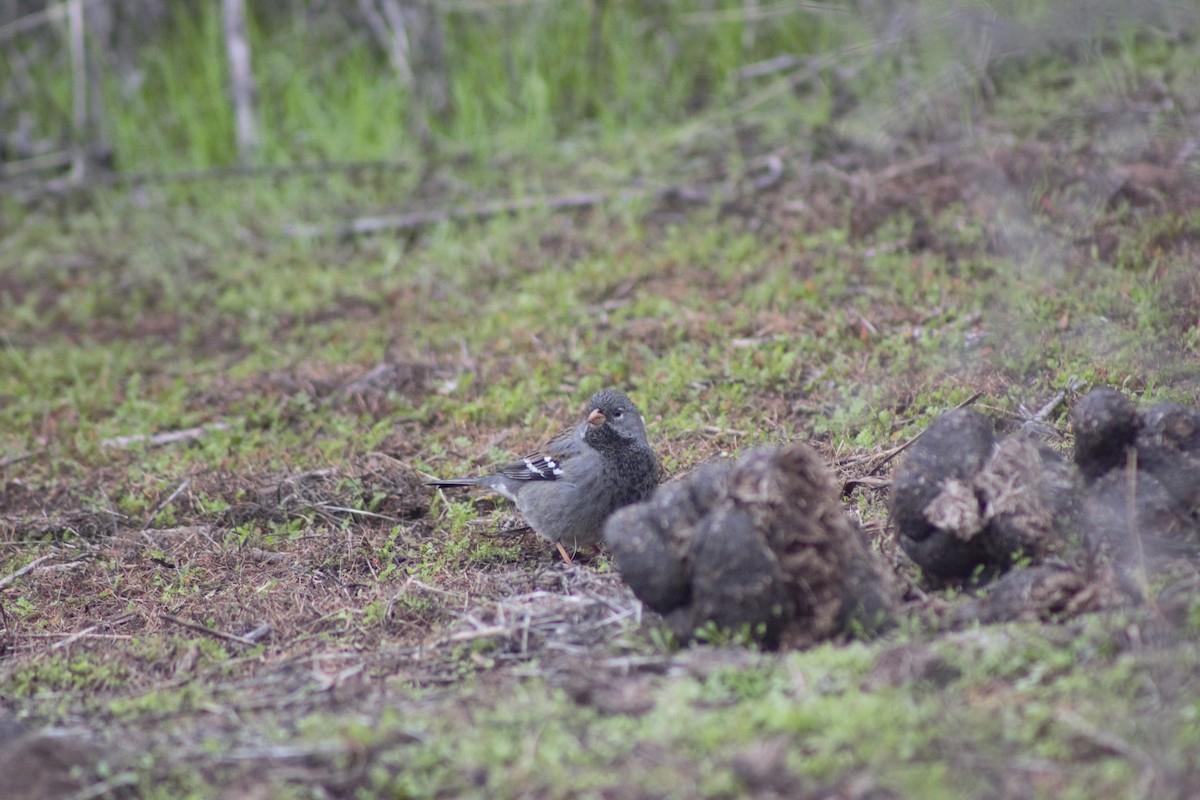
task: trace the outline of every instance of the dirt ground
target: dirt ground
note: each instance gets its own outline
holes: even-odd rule
[[[511,775],[503,788],[490,783],[486,757],[439,749],[448,731],[471,732],[529,691],[604,719],[650,720],[674,684],[786,667],[789,657],[724,643],[677,649],[663,643],[661,622],[635,599],[606,555],[584,554],[570,567],[499,505],[480,500],[447,542],[448,511],[414,467],[424,437],[444,437],[453,455],[484,461],[491,451],[531,444],[481,421],[397,412],[435,396],[462,365],[441,353],[368,367],[305,363],[205,381],[186,401],[211,421],[237,417],[248,401],[280,404],[283,430],[310,429],[315,416],[293,399],[351,416],[364,428],[386,421],[391,431],[369,450],[349,446],[314,469],[292,470],[284,457],[230,467],[221,457],[168,474],[173,449],[203,447],[209,428],[163,442],[95,441],[105,458],[64,458],[54,409],[38,418],[32,439],[46,446],[0,457],[0,676],[0,780],[10,798],[168,796],[403,796],[422,787],[380,789],[379,769],[439,776],[422,758],[475,772],[429,778],[433,794],[572,794],[535,775]],[[1196,364],[1182,341],[1200,325],[1200,271],[1176,268],[1200,260],[1200,180],[1193,150],[1196,126],[1174,124],[1121,153],[1084,143],[1002,137],[967,147],[955,130],[913,130],[887,153],[834,139],[815,160],[807,146],[763,152],[751,177],[714,171],[713,184],[729,188],[718,217],[764,238],[798,237],[846,221],[850,240],[956,263],[1017,255],[1050,245],[1067,270],[1123,270],[1136,254],[1154,254],[1144,280],[1169,282],[1166,325],[1177,333],[1154,346],[1165,368],[1152,385],[1195,397]],[[848,510],[898,579],[905,634],[876,644],[859,691],[949,685],[962,675],[941,647],[986,650],[996,633],[973,617],[970,593],[931,588],[899,550],[883,510],[894,465],[889,442],[851,450],[828,434],[809,438],[841,483]],[[658,774],[689,775],[670,793],[887,799],[905,794],[857,763],[822,777],[797,776],[789,737],[765,732],[736,749],[670,748],[655,740],[605,757],[609,772],[637,776],[623,788],[597,787],[595,797],[653,796]],[[1085,639],[1107,653],[1133,655],[1154,701],[1134,715],[1175,703],[1196,705],[1195,640],[1200,564],[1185,557],[1155,585],[1156,606],[1028,621],[1039,638],[1058,645]],[[1023,423],[988,398],[1023,393],[1031,410],[1054,396],[1003,362],[1007,341],[986,316],[942,321],[895,298],[875,304],[869,319],[848,309],[833,333],[868,339],[878,330],[930,331],[944,324],[987,337],[990,357],[952,378],[983,395],[979,405],[1009,431]],[[1158,751],[1157,733],[1139,743],[1060,708],[1045,719],[1081,763],[1112,757],[1134,772],[1120,787],[1156,798],[1200,794],[1200,772]],[[763,386],[722,425],[653,442],[669,463],[693,466],[742,448],[747,426],[804,431],[840,397]],[[992,797],[1049,796],[1075,779],[1045,755],[1010,762],[1012,747],[948,757],[952,774],[972,773]],[[34,350],[40,339],[177,341],[185,327],[165,311],[133,320],[104,317],[18,332],[9,346]],[[699,286],[712,296],[713,318],[681,319],[682,334],[703,340],[738,316],[722,303],[736,288],[679,270],[633,281],[591,301],[616,307],[630,291],[667,298]],[[389,321],[403,296],[368,304],[348,295],[342,304],[278,325],[278,336],[334,320]],[[1124,108],[1094,108],[1096,131],[1171,100],[1200,122],[1193,97],[1169,97],[1149,83],[1129,91]],[[57,313],[54,282],[0,271],[0,292],[48,317]],[[985,676],[965,690],[1000,713],[1037,692]],[[192,352],[235,361],[247,346],[216,316]],[[677,195],[663,195],[643,220],[649,231],[661,232],[696,210]],[[789,336],[813,325],[801,317],[760,312],[748,339]],[[918,381],[891,385],[896,429],[924,414]],[[665,351],[674,339],[651,321],[625,320],[616,332]],[[1077,397],[1066,391],[1046,414],[1045,427],[1068,443],[1066,413]],[[1092,321],[1072,319],[1068,308],[1046,329],[1086,339]],[[727,769],[732,784],[705,785],[706,760]],[[871,254],[860,248],[844,264],[852,284]],[[980,229],[977,240],[947,233],[955,218]],[[146,500],[140,509],[102,501],[135,492]],[[146,378],[168,380],[171,365],[155,364]],[[545,252],[578,246],[546,235]],[[478,369],[502,377],[512,367],[497,362]],[[323,739],[307,727],[324,723],[338,732]],[[81,247],[84,262],[105,257]]]

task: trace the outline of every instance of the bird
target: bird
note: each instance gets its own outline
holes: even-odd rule
[[[427,484],[436,488],[471,487],[485,488],[512,501],[534,531],[555,546],[566,565],[573,564],[569,550],[600,543],[605,520],[617,509],[648,499],[660,483],[661,465],[647,439],[644,418],[626,394],[614,388],[603,388],[591,396],[585,419],[555,435],[543,447],[509,463],[491,475],[433,480]]]

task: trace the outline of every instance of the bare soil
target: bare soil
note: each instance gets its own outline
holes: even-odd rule
[[[516,450],[537,444],[520,431],[437,416],[395,420],[395,431],[373,452],[350,452],[316,470],[292,471],[280,462],[205,468],[144,491],[150,512],[124,513],[103,498],[127,495],[134,463],[152,450],[112,448],[109,463],[60,463],[52,411],[41,424],[48,451],[0,462],[0,545],[4,561],[25,550],[43,554],[27,573],[0,576],[0,710],[26,721],[0,732],[0,782],[10,797],[67,797],[83,786],[121,796],[124,764],[164,778],[193,770],[229,796],[266,797],[279,785],[319,786],[330,797],[354,797],[383,753],[418,741],[421,733],[391,734],[362,746],[281,744],[305,716],[324,711],[371,721],[387,709],[472,726],[477,709],[516,691],[532,676],[602,715],[640,716],[656,705],[656,692],[676,675],[700,676],[765,657],[733,646],[667,652],[652,643],[658,624],[625,587],[605,555],[584,556],[570,568],[510,515],[501,536],[482,518],[464,535],[498,537],[486,562],[428,557],[445,546],[429,513],[434,496],[412,468],[414,429],[442,431],[452,451],[484,463],[491,447]],[[1200,181],[1194,158],[1179,160],[1200,125],[1200,109],[1189,108],[1190,128],[1173,128],[1119,153],[1054,141],[997,136],[967,149],[954,136],[916,135],[888,153],[837,142],[815,165],[800,151],[771,153],[785,165],[779,182],[729,197],[722,213],[766,237],[838,225],[849,208],[851,238],[908,251],[917,265],[926,252],[961,261],[986,253],[1008,256],[1052,239],[1065,264],[1119,270],[1148,219],[1200,212]],[[933,645],[987,616],[971,597],[937,594],[921,582],[880,517],[891,468],[883,448],[850,454],[817,437],[813,443],[847,489],[875,513],[856,514],[903,586],[904,614],[942,626],[944,633],[882,649],[866,687],[945,683],[955,676]],[[361,416],[363,426],[395,417],[398,397],[416,406],[454,372],[448,349],[423,360],[409,353],[372,369],[304,362],[244,378],[215,380],[189,399],[212,420],[236,416],[246,403],[301,396]],[[9,346],[26,347],[49,338],[95,342],[152,337],[172,343],[190,328],[197,359],[242,352],[237,319],[180,319],[165,308],[130,320],[112,316],[16,330]],[[799,791],[784,756],[787,740],[767,738],[716,758],[730,765],[747,795],[883,799],[899,795],[857,771]],[[1127,652],[1168,654],[1188,641],[1188,605],[1200,592],[1200,570],[1185,560],[1153,608],[1113,635]],[[1200,775],[1168,770],[1128,744],[1080,724],[1075,733],[1097,753],[1121,753],[1145,770],[1153,797],[1200,794]],[[759,426],[810,420],[826,410],[798,391],[763,387],[737,415]],[[696,463],[740,449],[745,432],[713,426],[655,444],[668,460]],[[597,307],[620,303],[633,291],[665,297],[697,287],[685,264],[588,299]],[[333,319],[371,325],[400,313],[397,296],[373,305],[350,296],[294,325],[319,325]],[[55,315],[55,270],[32,275],[0,274],[0,291],[18,300],[35,295],[38,314]],[[994,760],[980,768],[997,771],[994,796],[1046,795],[1063,779],[1049,772],[1002,770]],[[901,302],[879,302],[869,320],[846,313],[845,329],[869,337],[871,327],[938,326]],[[680,331],[647,319],[610,323],[598,316],[596,335],[632,337],[656,350],[669,350]],[[1200,324],[1200,272],[1173,276],[1170,313],[1181,335]],[[1186,259],[1200,256],[1200,226],[1167,224],[1137,247]],[[650,745],[610,765],[617,771],[692,770],[693,757]],[[1131,91],[1124,108],[1098,108],[1090,123],[1098,132],[1167,99],[1159,87]],[[764,312],[731,339],[788,335],[829,323]],[[1024,379],[985,360],[959,379],[988,394],[1011,389]],[[1195,697],[1195,676],[1175,669],[1164,655],[1152,689],[1163,697]],[[957,208],[966,223],[982,226],[982,241],[969,243],[945,230],[947,212]],[[730,322],[716,317],[683,321],[683,334],[705,341]],[[903,426],[918,388],[896,379],[894,415]],[[1065,638],[1080,621],[1066,605],[1046,628]],[[121,271],[98,252],[82,254],[74,270]],[[1198,374],[1195,364],[1180,363],[1161,383],[1185,387]],[[1015,226],[988,223],[1013,211],[1012,197],[1026,198]],[[269,524],[292,530],[269,541],[246,533]],[[63,654],[104,665],[71,675]],[[481,379],[502,374],[521,366],[500,361],[481,368]],[[96,749],[117,769],[95,783]],[[845,270],[861,273],[863,250],[846,250]],[[729,286],[703,285],[718,310]],[[34,706],[28,699],[39,679],[54,683]],[[666,199],[646,223],[676,218]],[[908,232],[891,240],[877,239],[901,218]],[[543,247],[557,253],[580,245],[548,237]],[[142,708],[118,715],[111,702],[124,697]],[[167,529],[149,522],[168,507],[175,522]],[[1183,359],[1177,341],[1163,341],[1162,352]],[[1088,335],[1064,318],[1062,335]],[[48,737],[38,729],[44,720],[64,731]],[[813,267],[799,262],[793,276],[802,282]],[[483,776],[464,776],[464,787],[482,787]],[[274,742],[261,741],[264,727],[282,733]]]

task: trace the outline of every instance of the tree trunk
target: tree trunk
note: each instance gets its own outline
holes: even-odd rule
[[[69,48],[72,79],[72,139],[71,143],[72,157],[69,179],[72,184],[82,184],[88,176],[89,115],[88,110],[88,99],[91,93],[88,84],[89,75],[86,62],[83,0],[69,0],[67,11]]]
[[[224,33],[230,76],[230,92],[235,114],[235,136],[239,161],[243,164],[251,163],[256,155],[260,144],[257,120],[256,100],[257,94],[255,81],[251,66],[251,53],[247,33],[244,0],[223,0]]]

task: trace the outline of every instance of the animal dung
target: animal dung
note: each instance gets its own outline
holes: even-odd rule
[[[1092,578],[1112,577],[1127,595],[1144,599],[1146,559],[1200,551],[1200,411],[1171,402],[1141,408],[1118,391],[1102,386],[1081,397],[1072,411],[1075,450],[1070,461],[1045,444],[1020,433],[998,440],[990,421],[974,410],[962,409],[939,416],[912,445],[894,476],[889,508],[899,543],[932,584],[983,584],[1022,561],[1036,565],[1053,561],[1085,567]]]
[[[788,447],[754,449],[735,461],[714,462],[660,488],[649,501],[617,511],[606,523],[605,540],[624,579],[647,606],[663,615],[673,632],[685,642],[712,626],[729,631],[744,631],[766,647],[804,647],[833,637],[868,634],[890,623],[896,602],[892,584],[861,530],[845,513],[833,476],[811,448],[797,443]]]
[[[1074,453],[1063,453],[1023,432],[999,437],[990,419],[972,409],[958,409],[937,417],[905,453],[893,476],[888,506],[898,545],[920,569],[927,588],[961,587],[967,591],[950,602],[910,590],[908,611],[951,626],[1019,620],[1058,620],[1102,608],[1150,599],[1148,575],[1194,574],[1194,557],[1200,553],[1200,410],[1170,402],[1140,407],[1122,393],[1102,386],[1081,397],[1073,408]],[[872,635],[892,623],[901,609],[899,582],[846,511],[834,477],[811,447],[796,445],[753,449],[739,458],[710,462],[659,488],[647,501],[618,510],[605,522],[604,539],[623,578],[647,607],[659,613],[680,642],[708,639],[715,630],[747,635],[764,647],[802,648],[827,640]]]
[[[1080,482],[1076,469],[1051,448],[1021,434],[997,441],[991,421],[974,410],[960,409],[937,417],[910,448],[894,477],[890,503],[891,516],[901,547],[933,582],[984,581],[1001,573],[1022,557],[1039,561],[1059,552],[1065,544],[1065,532],[1074,526]]]

